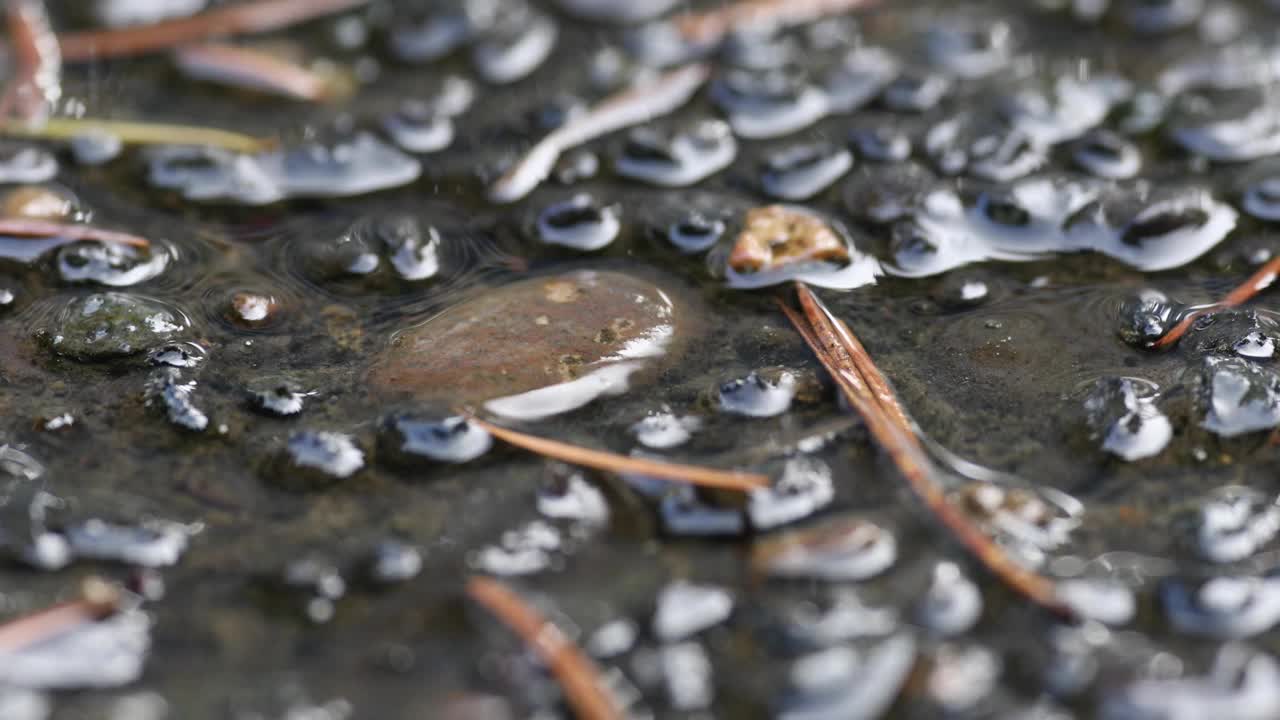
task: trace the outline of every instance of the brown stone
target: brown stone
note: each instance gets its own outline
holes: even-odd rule
[[[673,350],[680,310],[665,292],[649,282],[628,275],[606,271],[580,271],[528,280],[493,289],[451,308],[421,324],[399,332],[368,376],[373,390],[453,403],[485,401],[571,381],[602,367],[619,362],[619,353],[645,344],[645,339],[667,337],[667,355]],[[651,364],[655,358],[645,356],[636,361]]]
[[[764,271],[795,263],[818,261],[849,262],[849,254],[845,242],[817,215],[782,205],[769,205],[748,211],[743,229],[738,236],[729,259],[730,268],[740,273]]]

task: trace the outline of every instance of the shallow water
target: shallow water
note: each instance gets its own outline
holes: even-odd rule
[[[1262,652],[1243,677],[1264,684],[1278,641],[1274,533],[1266,519],[1279,494],[1273,357],[1259,349],[1279,334],[1272,295],[1200,325],[1167,353],[1125,342],[1138,292],[1158,289],[1172,314],[1220,298],[1280,247],[1261,202],[1278,146],[1257,122],[1237,138],[1249,160],[1230,163],[1191,130],[1265,107],[1276,85],[1280,8],[1273,2],[1121,2],[1095,22],[1071,18],[1093,3],[1007,2],[895,2],[868,14],[808,25],[771,39],[746,36],[717,56],[726,64],[786,62],[802,79],[753,102],[730,105],[708,88],[667,119],[640,150],[670,178],[701,178],[705,169],[663,165],[710,161],[671,139],[708,116],[739,128],[732,162],[689,188],[667,188],[629,167],[626,130],[586,144],[599,166],[592,178],[557,173],[524,200],[500,207],[485,200],[490,182],[552,124],[612,90],[609,59],[635,44],[632,30],[578,20],[558,9],[588,2],[537,4],[559,27],[555,49],[528,79],[498,88],[481,79],[468,49],[422,65],[396,59],[391,32],[427,15],[404,2],[302,26],[275,39],[369,75],[354,100],[314,106],[185,79],[165,54],[68,67],[60,113],[202,124],[283,138],[287,147],[378,129],[405,99],[433,100],[449,73],[476,82],[475,103],[457,114],[448,148],[417,156],[418,179],[374,177],[396,186],[348,197],[298,197],[261,204],[194,200],[148,183],[154,160],[133,148],[103,165],[80,165],[60,146],[56,179],[93,223],[149,237],[170,259],[146,280],[98,269],[85,281],[59,266],[67,247],[30,262],[0,258],[0,285],[14,296],[0,307],[0,441],[45,467],[37,479],[0,464],[0,490],[36,486],[64,501],[53,524],[179,522],[192,531],[185,553],[162,574],[164,596],[142,606],[154,623],[142,677],[122,687],[53,695],[53,718],[122,718],[159,696],[173,718],[278,718],[314,704],[319,717],[444,718],[444,702],[491,695],[515,717],[568,717],[553,683],[510,634],[462,595],[471,572],[523,569],[511,582],[587,645],[601,627],[634,626],[639,637],[601,660],[639,690],[636,715],[754,717],[874,704],[875,692],[833,697],[829,684],[858,688],[903,682],[902,658],[916,652],[912,682],[880,703],[888,716],[1033,717],[1137,717],[1144,684],[1232,671],[1243,643]],[[814,519],[851,514],[893,535],[893,565],[860,581],[756,578],[746,551],[779,531],[746,531],[742,513],[685,496],[646,497],[647,484],[562,468],[500,443],[470,462],[453,463],[387,447],[395,416],[446,416],[449,402],[377,388],[367,378],[398,332],[509,284],[581,270],[626,273],[675,297],[677,334],[667,352],[614,391],[570,412],[513,426],[585,446],[784,476],[787,460],[820,461],[831,480],[795,480],[815,503]],[[800,145],[851,151],[853,169],[795,191],[801,206],[839,223],[855,247],[891,270],[869,286],[819,292],[860,337],[930,441],[964,461],[1075,497],[1084,511],[1061,543],[1025,548],[1051,577],[1111,579],[1132,591],[1137,609],[1114,628],[1060,626],[984,575],[919,507],[773,302],[787,288],[730,289],[723,265],[748,209],[788,195],[778,159]],[[147,352],[97,359],[55,350],[63,309],[100,292],[129,292],[173,309],[180,331],[152,342],[192,365],[161,376]],[[740,110],[756,131],[826,81],[824,68],[859,43],[888,49],[906,73],[889,96],[874,88],[850,110],[836,105],[767,139],[733,121]],[[1085,402],[1105,378],[1133,378],[1173,427],[1165,448],[1131,463],[1104,448],[1110,427],[1093,426]],[[88,573],[126,582],[137,565],[82,558],[55,572],[10,559],[0,566],[0,621],[65,599]],[[1054,78],[1095,79],[1115,73],[1133,89],[1092,119],[1008,97],[1018,87],[1052,95]],[[994,203],[1025,168],[1030,176],[1085,182],[1105,200],[1098,215]],[[1142,155],[1138,180],[1110,180],[1076,151],[1093,124],[1120,134]],[[881,160],[854,131],[875,125],[903,132],[921,169],[902,188],[888,179],[903,163]],[[1216,576],[1261,577],[1252,606],[1202,595],[1208,610],[1180,592]],[[677,580],[729,594],[733,603],[677,595],[675,625],[706,629],[668,634],[650,622]],[[439,269],[387,237],[379,221],[409,218],[435,246]],[[1201,513],[1233,528],[1230,511],[1256,517],[1243,553],[1217,549]],[[1259,371],[1254,395],[1217,394],[1221,357]],[[1173,88],[1170,115],[1142,128],[1133,93]],[[299,164],[301,196],[336,194],[323,156]],[[915,237],[870,218],[869,186],[918,225]],[[929,188],[954,193],[963,217],[915,222]],[[1021,119],[1048,140],[1029,150],[981,143]],[[1238,216],[1228,231],[1178,203],[1200,191]],[[547,210],[587,191],[599,212],[560,217],[549,239]],[[237,292],[272,298],[264,321],[235,318]],[[962,118],[950,156],[927,147],[930,128]],[[1076,588],[1100,616],[1124,616],[1124,599]],[[982,614],[966,627],[964,586],[950,561],[979,587]],[[302,405],[297,413],[264,412],[251,393],[283,394]],[[1235,690],[1185,679],[1186,707]],[[1229,485],[1258,498],[1244,510],[1213,510]],[[884,545],[838,549],[832,562],[875,562]],[[939,270],[893,275],[906,253],[925,253]],[[420,552],[421,571],[395,583],[377,579],[414,564],[391,539]],[[88,22],[77,2],[53,4],[60,27]],[[860,676],[840,652],[797,667],[795,661],[828,647],[855,649]],[[1252,718],[1280,716],[1276,698],[1251,697]],[[303,474],[297,446],[325,457],[319,474]],[[929,103],[921,77],[949,79],[947,95]],[[577,490],[548,518],[547,487]],[[343,47],[352,21],[370,29],[367,43]],[[962,235],[983,246],[952,257],[947,243]],[[541,345],[480,349],[529,359]],[[681,431],[635,428],[658,412]],[[1142,216],[1168,198],[1183,215]],[[719,232],[709,253],[688,231]],[[603,524],[593,487],[608,503]]]

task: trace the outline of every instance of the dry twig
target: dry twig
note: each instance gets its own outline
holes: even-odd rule
[[[606,689],[597,666],[556,626],[545,618],[504,584],[490,578],[472,577],[467,582],[466,591],[471,599],[483,606],[511,629],[540,656],[562,687],[566,698],[578,717],[588,720],[620,720],[624,715]]]
[[[148,25],[111,30],[95,30],[65,34],[59,37],[63,59],[70,62],[134,55],[172,48],[218,36],[272,32],[324,16],[348,11],[367,4],[370,0],[252,0],[247,2],[217,8],[189,17],[174,19]]]
[[[913,491],[930,511],[987,570],[1023,596],[1060,617],[1071,619],[1075,617],[1074,610],[1061,601],[1051,580],[1018,564],[982,531],[961,509],[950,503],[931,463],[907,425],[901,419],[905,416],[882,375],[848,328],[835,319],[808,287],[798,281],[797,288],[805,313],[803,317],[783,304],[784,311],[803,336],[819,360],[836,381],[850,404],[862,417],[872,435],[888,454]],[[851,358],[860,352],[866,373]],[[897,414],[887,407],[882,395],[899,408]],[[873,389],[873,384],[884,388],[879,392]],[[857,350],[852,349],[851,342],[857,343]]]
[[[469,415],[469,420],[499,439],[528,451],[568,463],[612,473],[630,473],[701,486],[748,492],[766,487],[770,484],[769,478],[763,475],[674,463],[650,459],[625,456],[603,451],[588,449],[562,442],[534,436],[499,426]]]
[[[1241,305],[1272,285],[1280,274],[1280,256],[1267,262],[1245,281],[1226,295],[1218,302],[1189,314],[1161,337],[1151,346],[1155,349],[1164,349],[1177,343],[1180,338],[1188,332],[1196,320],[1201,316]]]

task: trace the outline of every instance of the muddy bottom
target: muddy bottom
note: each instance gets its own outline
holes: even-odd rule
[[[1275,255],[1280,204],[1276,2],[903,2],[685,45],[668,2],[614,3],[560,2],[382,2],[243,41],[250,48],[338,68],[355,94],[312,103],[199,77],[167,51],[65,64],[55,116],[198,124],[279,141],[260,155],[177,147],[6,140],[0,160],[3,217],[43,217],[127,232],[150,244],[0,237],[0,623],[72,598],[91,575],[121,588],[135,606],[96,643],[45,646],[53,671],[0,645],[0,718],[573,718],[555,675],[463,589],[469,577],[495,577],[547,614],[610,676],[632,717],[1280,718],[1280,581],[1276,573],[1280,455],[1280,311],[1270,290],[1235,310],[1201,317],[1172,348],[1149,347],[1196,307],[1217,301]],[[1088,621],[1061,622],[986,573],[917,499],[775,303],[793,297],[800,278],[857,334],[908,410],[948,496],[1017,563],[1050,579]],[[565,466],[492,439],[459,416],[464,410],[530,434],[609,452],[768,475],[775,490],[747,496]],[[631,128],[572,145],[519,197],[494,191],[533,145],[621,91],[701,61],[711,76],[680,102],[654,96]],[[94,28],[131,2],[48,3],[58,31]],[[751,209],[780,204],[804,211],[807,250],[771,210],[743,246]]]

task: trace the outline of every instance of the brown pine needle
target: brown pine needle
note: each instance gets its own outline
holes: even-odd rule
[[[498,426],[473,416],[468,416],[469,420],[499,439],[528,451],[568,463],[612,473],[630,473],[708,487],[748,492],[769,486],[770,480],[764,475],[696,466],[620,455],[603,451],[588,449],[562,442],[530,435]]]
[[[539,655],[560,684],[567,700],[577,716],[585,720],[619,720],[625,716],[605,688],[599,668],[557,627],[505,585],[493,579],[482,577],[472,577],[467,581],[466,590],[471,599],[484,607],[506,625]]]
[[[1245,281],[1226,295],[1218,302],[1206,308],[1190,313],[1151,346],[1155,349],[1164,349],[1177,343],[1180,338],[1188,332],[1194,323],[1200,316],[1241,305],[1272,285],[1280,274],[1280,257],[1276,257],[1267,262]]]
[[[826,17],[872,6],[877,0],[740,0],[705,12],[685,14],[675,20],[675,28],[685,40],[698,45],[716,45],[733,32],[756,27],[785,27],[804,24]]]
[[[842,352],[842,356],[847,356],[870,389],[875,399],[904,434],[915,439],[910,420],[884,375],[873,362],[865,348],[842,320],[835,317],[817,297],[808,286],[801,282],[795,282],[799,300],[807,315],[820,314],[826,318],[830,327],[834,330],[834,338]]]
[[[316,102],[334,99],[343,94],[343,87],[336,77],[315,71],[270,53],[252,48],[220,43],[202,43],[178,48],[175,52],[175,60],[181,70],[191,77],[234,87],[263,91],[297,100]]]
[[[119,595],[113,588],[99,580],[91,579],[85,583],[81,598],[56,605],[10,621],[0,626],[0,652],[16,652],[26,647],[69,631],[85,623],[96,622],[114,614],[119,610]]]
[[[67,62],[78,62],[96,59],[127,56],[168,49],[218,36],[272,32],[321,17],[351,10],[367,4],[370,0],[253,0],[214,9],[193,16],[164,21],[148,25],[110,30],[95,30],[65,34],[59,37],[63,59]]]
[[[0,237],[18,237],[40,239],[58,238],[70,243],[82,241],[92,241],[141,248],[150,248],[150,242],[145,238],[127,233],[105,229],[87,225],[62,223],[53,221],[25,218],[0,218]]]
[[[14,76],[0,98],[0,117],[6,117],[16,108],[18,117],[25,120],[40,117],[61,94],[61,53],[43,2],[36,0],[10,0],[7,9],[10,47],[16,64]]]
[[[948,501],[931,462],[923,453],[917,440],[880,401],[857,366],[839,351],[849,349],[838,339],[842,332],[816,295],[808,294],[804,319],[788,308],[787,317],[799,328],[803,322],[807,327],[801,334],[825,368],[834,378],[852,407],[861,415],[868,429],[895,464],[913,491],[937,520],[994,576],[1031,601],[1062,618],[1075,619],[1075,611],[1059,599],[1053,581],[1018,564],[994,542],[959,508]],[[871,374],[883,378],[867,355],[865,361]],[[803,299],[808,288],[801,286]],[[845,327],[848,337],[857,340]]]
[[[0,136],[65,141],[88,134],[103,133],[117,137],[126,144],[140,144],[183,145],[216,147],[243,153],[257,153],[273,147],[274,141],[219,129],[194,126],[76,118],[53,118],[34,124],[0,119]]]

